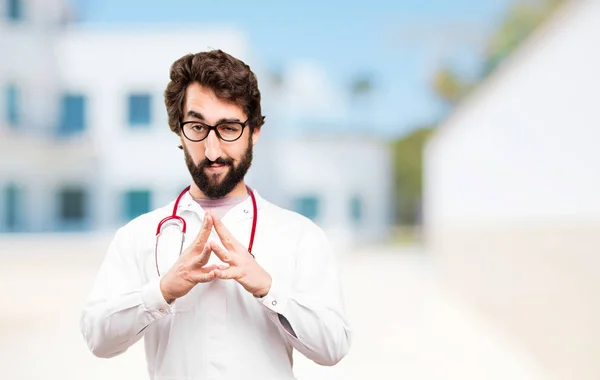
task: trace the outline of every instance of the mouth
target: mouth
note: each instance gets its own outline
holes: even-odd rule
[[[211,165],[206,167],[205,168],[205,169],[208,173],[213,174],[220,174],[224,172],[227,169],[228,165]]]

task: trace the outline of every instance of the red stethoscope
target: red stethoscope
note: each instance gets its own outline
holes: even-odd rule
[[[155,258],[156,269],[160,278],[160,273],[158,261],[158,255],[159,239],[167,226],[176,228],[181,235],[181,239],[179,245],[179,255],[181,254],[186,231],[186,223],[185,219],[177,215],[177,210],[181,199],[185,193],[189,191],[190,187],[188,186],[180,193],[175,202],[173,209],[172,215],[166,217],[159,222],[156,233]],[[250,187],[246,186],[248,192],[251,198],[253,207],[253,218],[249,244],[248,247],[248,253],[254,257],[252,250],[256,229],[257,219],[257,203],[253,192]]]

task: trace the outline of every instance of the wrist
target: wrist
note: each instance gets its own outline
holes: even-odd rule
[[[268,276],[268,278],[266,282],[266,285],[254,293],[253,292],[254,297],[258,298],[262,298],[266,296],[269,292],[272,284],[272,280],[271,276],[267,274]]]
[[[164,299],[168,304],[170,304],[176,299],[167,289],[166,285],[164,284],[165,278],[163,278],[165,277],[161,278],[160,283],[159,282],[161,292]]]

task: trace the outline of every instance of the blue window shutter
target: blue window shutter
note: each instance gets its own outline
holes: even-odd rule
[[[7,3],[7,13],[6,11],[7,16],[10,21],[19,21],[22,19],[23,15],[23,4],[22,0],[8,0]]]
[[[151,104],[152,102],[151,95],[147,94],[133,94],[129,96],[128,103],[128,115],[129,125],[135,127],[143,126],[145,127],[150,125],[151,121]]]
[[[355,196],[351,198],[350,203],[350,210],[351,218],[354,223],[360,223],[363,217],[363,205],[362,200],[359,196]]]
[[[87,229],[90,227],[89,202],[87,190],[82,186],[70,186],[59,189],[58,196],[58,211],[57,222],[54,227],[56,230],[63,231],[82,231]]]
[[[59,128],[59,133],[62,135],[66,135],[75,134],[84,131],[86,127],[86,100],[84,96],[80,94],[67,94],[62,97],[61,104],[61,120]]]
[[[60,219],[64,222],[83,222],[86,217],[86,197],[85,190],[77,188],[69,188],[67,189],[62,189],[59,194],[60,200]]]
[[[4,221],[5,227],[7,231],[14,231],[18,230],[19,226],[19,216],[21,201],[21,195],[17,186],[13,184],[10,184],[6,186],[4,193],[5,203],[5,212]]]
[[[294,207],[297,212],[312,220],[314,220],[318,217],[320,212],[319,207],[320,209],[320,203],[319,199],[315,196],[302,196],[295,199],[294,203]]]
[[[6,119],[8,124],[13,127],[18,125],[20,121],[20,94],[18,88],[14,85],[9,85],[6,89],[6,110],[5,108],[6,115]]]
[[[124,216],[126,220],[130,220],[134,219],[139,216],[150,211],[151,203],[151,192],[148,190],[132,190],[126,192],[124,198]]]

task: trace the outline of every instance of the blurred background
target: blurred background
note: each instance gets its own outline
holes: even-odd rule
[[[297,379],[600,379],[600,290],[598,244],[600,240],[600,150],[596,148],[600,137],[600,2],[596,0],[498,0],[327,2],[229,2],[112,0],[0,0],[0,356],[0,372],[9,379],[146,379],[142,344],[111,360],[93,358],[81,338],[77,318],[115,229],[139,215],[169,202],[190,182],[176,135],[169,130],[162,96],[171,63],[184,54],[219,48],[247,62],[258,77],[266,120],[247,182],[265,198],[313,219],[327,232],[339,260],[347,307],[356,337],[350,354],[334,368],[321,367],[295,354]]]

